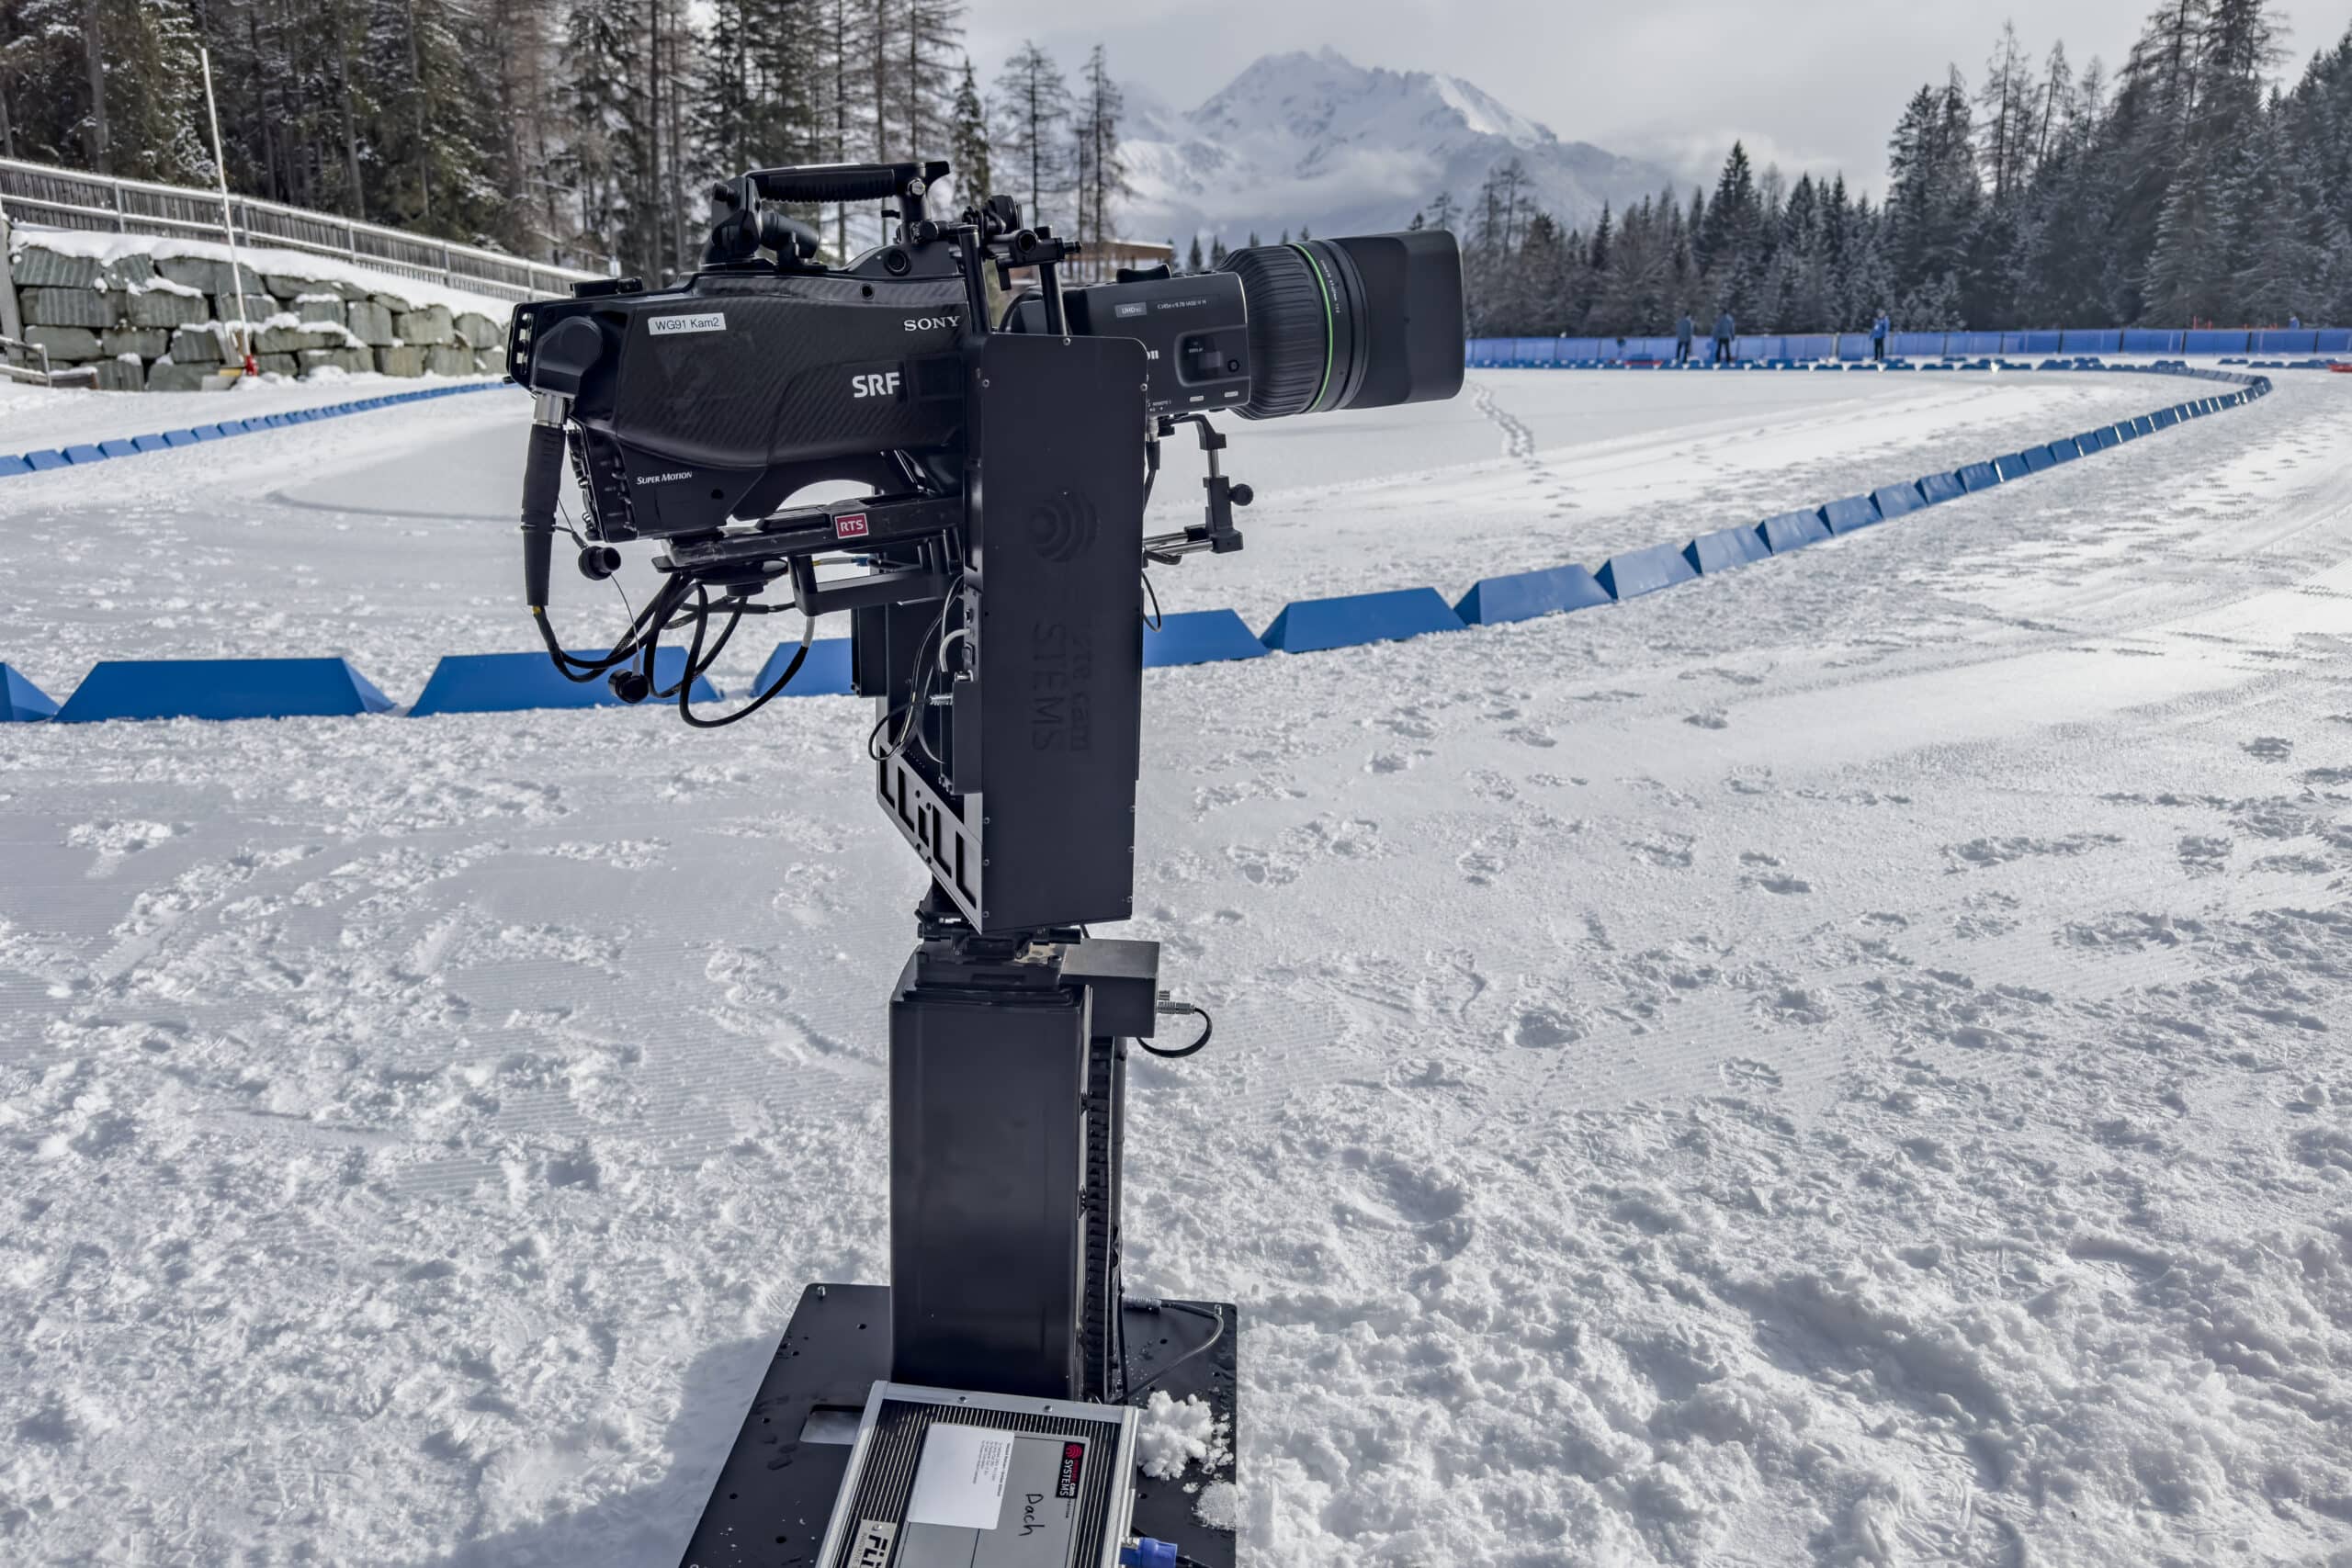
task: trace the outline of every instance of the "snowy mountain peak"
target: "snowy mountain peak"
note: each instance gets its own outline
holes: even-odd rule
[[[1364,232],[1402,227],[1443,191],[1466,205],[1494,165],[1514,155],[1529,169],[1536,202],[1569,224],[1589,224],[1605,200],[1621,205],[1667,183],[1666,173],[1583,143],[1565,143],[1546,126],[1519,113],[1471,82],[1441,73],[1360,66],[1332,48],[1264,55],[1190,113],[1176,111],[1140,88],[1129,90],[1129,159],[1136,192],[1122,227],[1137,235],[1201,233],[1238,241],[1253,229],[1266,235],[1306,226],[1324,233]]]

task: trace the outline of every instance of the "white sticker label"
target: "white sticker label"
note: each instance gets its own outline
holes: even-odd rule
[[[888,1568],[898,1526],[891,1523],[868,1519],[862,1521],[853,1543],[854,1549],[854,1568]]]
[[[1012,1433],[958,1424],[934,1424],[927,1433],[906,1518],[907,1525],[928,1524],[953,1528],[994,1530],[999,1525],[1016,1438]]]
[[[648,331],[653,335],[671,335],[698,333],[722,332],[726,330],[726,321],[722,312],[708,312],[693,314],[677,314],[647,318]]]

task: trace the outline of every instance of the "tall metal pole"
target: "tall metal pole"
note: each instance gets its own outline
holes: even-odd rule
[[[208,47],[199,51],[210,130],[215,147],[216,171],[222,207],[224,236],[230,251],[235,301],[235,326],[239,329],[240,349],[248,375],[255,370],[250,326],[246,321],[242,271],[232,218],[231,197],[226,180],[225,153],[220,129]]]

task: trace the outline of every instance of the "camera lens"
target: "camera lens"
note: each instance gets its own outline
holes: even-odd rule
[[[1250,400],[1239,411],[1250,418],[1270,418],[1346,407],[1361,381],[1364,360],[1359,353],[1364,303],[1361,280],[1347,255],[1322,241],[1247,248],[1232,254],[1222,267],[1240,278],[1247,305],[1252,380]]]
[[[1251,247],[1232,254],[1221,267],[1242,283],[1250,352],[1250,396],[1238,411],[1252,418],[1387,406],[1451,397],[1462,384],[1464,321],[1459,252],[1451,235],[1438,230]]]

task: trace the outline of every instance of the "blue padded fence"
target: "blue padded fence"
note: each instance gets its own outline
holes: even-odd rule
[[[60,724],[120,719],[199,718],[215,720],[307,716],[344,716],[387,711],[394,705],[343,658],[323,658],[102,661],[85,677],[55,716]]]
[[[2312,355],[2352,353],[2352,328],[2204,330],[2093,328],[2008,332],[1891,333],[1887,343],[1891,368],[1914,368],[1907,361],[1990,360],[2001,356],[2090,356],[2109,355]],[[1623,338],[1525,337],[1470,339],[1465,346],[1465,364],[1481,368],[1672,366],[1677,344],[1673,337],[1631,336]],[[1744,334],[1734,339],[1734,354],[1740,368],[1830,368],[1871,361],[1874,346],[1868,332],[1802,334]],[[1690,361],[1695,367],[1712,364],[1713,344],[1702,327]]]
[[[540,709],[623,705],[602,672],[584,682],[574,682],[559,671],[545,651],[447,656],[440,660],[411,712],[412,717],[450,713],[496,713]],[[672,690],[684,675],[689,650],[682,645],[658,649],[654,674],[659,689]],[[691,694],[695,701],[716,702],[721,695],[707,680],[696,680]]]
[[[32,722],[54,717],[59,705],[39,688],[6,663],[0,661],[0,722]]]
[[[1216,609],[1163,614],[1157,628],[1148,623],[1144,631],[1143,661],[1145,668],[1159,668],[1259,658],[1266,655],[1269,649],[1232,609]]]
[[[1466,625],[1494,625],[1600,605],[1614,602],[1609,592],[1583,565],[1570,565],[1480,580],[1454,606],[1455,615]]]
[[[1595,574],[1597,581],[1611,597],[1619,602],[1688,581],[1699,574],[1696,565],[1679,548],[1670,545],[1659,545],[1618,554],[1606,560]]]
[[[1281,611],[1261,639],[1268,649],[1292,652],[1309,652],[1406,638],[1431,631],[1462,629],[1464,624],[1434,589],[1425,587],[1291,603]]]
[[[1832,535],[1821,517],[1819,509],[1805,511],[1793,511],[1771,517],[1756,525],[1756,531],[1771,554],[1780,554],[1829,539]]]
[[[1720,530],[1698,536],[1683,547],[1681,553],[1694,573],[1701,575],[1718,573],[1769,558],[1773,551],[1758,526],[1742,526]]]
[[[1842,535],[1875,525],[1880,521],[1880,514],[1872,498],[1867,494],[1842,498],[1825,504],[1820,511],[1821,520],[1833,535]]]
[[[2099,369],[2197,378],[2231,389],[2053,443],[1741,526],[1705,533],[1687,542],[1619,552],[1594,572],[1576,564],[1482,579],[1453,607],[1430,587],[1300,602],[1283,607],[1262,637],[1255,637],[1230,609],[1172,614],[1144,634],[1145,664],[1153,667],[1261,658],[1270,650],[1308,653],[1600,607],[1763,560],[1997,486],[2205,414],[2245,405],[2273,389],[2267,377],[2191,367],[2178,361],[2108,367],[2086,360],[2049,363],[2051,369]],[[0,720],[294,716],[381,713],[393,705],[342,658],[107,662],[92,670],[61,708],[15,670],[0,662]],[[411,714],[511,712],[533,707],[608,705],[614,702],[604,681],[579,685],[563,680],[540,654],[456,656],[442,660]],[[786,693],[799,695],[848,692],[850,659],[846,639],[819,640]],[[684,649],[663,649],[656,676],[672,685],[684,671]],[[798,644],[779,646],[759,675],[755,691],[775,682]],[[696,700],[721,700],[706,682],[696,682]]]
[[[234,418],[184,428],[55,448],[36,449],[18,455],[0,455],[0,478],[85,466],[107,460],[208,443],[234,436],[288,427],[438,398],[492,389],[507,384],[500,381],[474,381],[381,395],[336,404],[242,418]]]
[[[786,690],[796,695],[846,695],[852,694],[851,642],[847,637],[812,640],[808,656]],[[797,639],[780,644],[773,650],[753,681],[750,695],[763,693],[783,675],[799,647]]]

